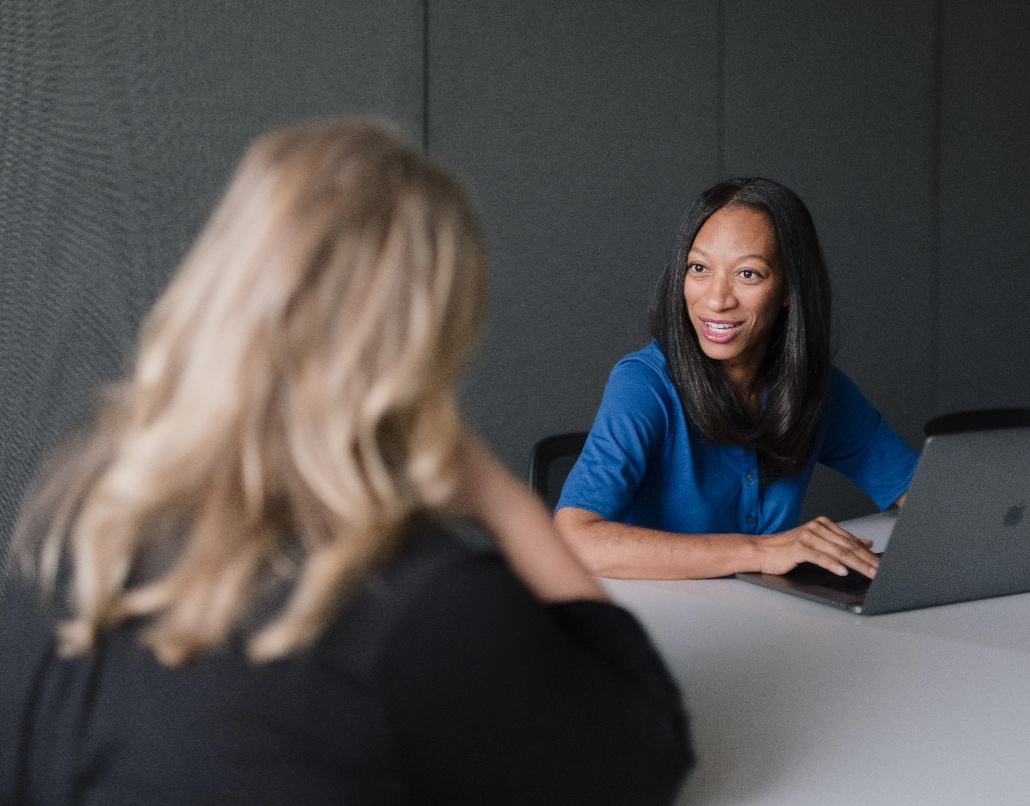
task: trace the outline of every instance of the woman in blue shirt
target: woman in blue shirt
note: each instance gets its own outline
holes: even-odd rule
[[[903,502],[917,459],[848,378],[831,364],[831,296],[829,279],[812,218],[800,199],[786,187],[766,179],[733,179],[704,192],[685,214],[673,257],[658,284],[649,315],[654,342],[622,359],[613,369],[587,443],[564,488],[555,517],[559,528],[595,573],[607,577],[700,578],[746,571],[784,573],[805,560],[842,575],[850,568],[874,577],[878,562],[869,545],[823,516],[798,526],[800,507],[817,460],[849,476],[882,509]]]

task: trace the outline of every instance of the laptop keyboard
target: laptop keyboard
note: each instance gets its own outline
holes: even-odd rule
[[[872,580],[859,572],[849,569],[847,576],[839,576],[817,565],[805,562],[801,563],[784,576],[800,584],[818,586],[837,591],[856,594],[862,594],[868,590]]]
[[[848,574],[843,577],[827,572],[827,580],[822,583],[825,587],[834,590],[851,593],[862,593],[868,590],[872,580],[864,575],[850,569]]]

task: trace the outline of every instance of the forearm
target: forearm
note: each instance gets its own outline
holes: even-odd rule
[[[587,567],[596,575],[609,578],[666,579],[704,578],[722,576],[742,571],[759,570],[760,564],[757,542],[754,536],[739,534],[681,534],[608,521],[583,510],[565,508],[558,511],[555,519],[559,529]]]

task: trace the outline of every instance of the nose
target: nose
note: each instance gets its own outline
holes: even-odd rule
[[[710,279],[712,280],[708,285],[705,302],[711,311],[724,311],[734,308],[737,304],[733,289],[731,278],[721,273],[717,273]]]

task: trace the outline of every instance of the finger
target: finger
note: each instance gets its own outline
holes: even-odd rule
[[[809,524],[812,528],[807,533],[818,542],[809,543],[810,548],[831,557],[837,561],[837,567],[831,568],[822,563],[818,563],[841,575],[839,568],[846,566],[870,578],[874,577],[880,561],[859,538],[838,527],[832,529],[822,521]]]
[[[809,547],[810,553],[806,559],[840,576],[846,576],[849,568],[870,578],[875,577],[877,569],[869,563],[861,559],[834,543],[823,541],[818,547],[814,546]]]
[[[839,562],[870,578],[875,577],[879,563],[879,558],[869,552],[865,547],[855,544],[854,546],[846,547],[836,546],[836,555]]]
[[[830,553],[818,549],[813,546],[809,546],[803,559],[821,567],[839,576],[845,576],[848,572],[848,568]]]
[[[828,519],[822,518],[814,522],[818,533],[822,536],[843,547],[874,567],[878,567],[879,559],[871,550],[873,544],[871,540],[861,539],[850,533]]]

